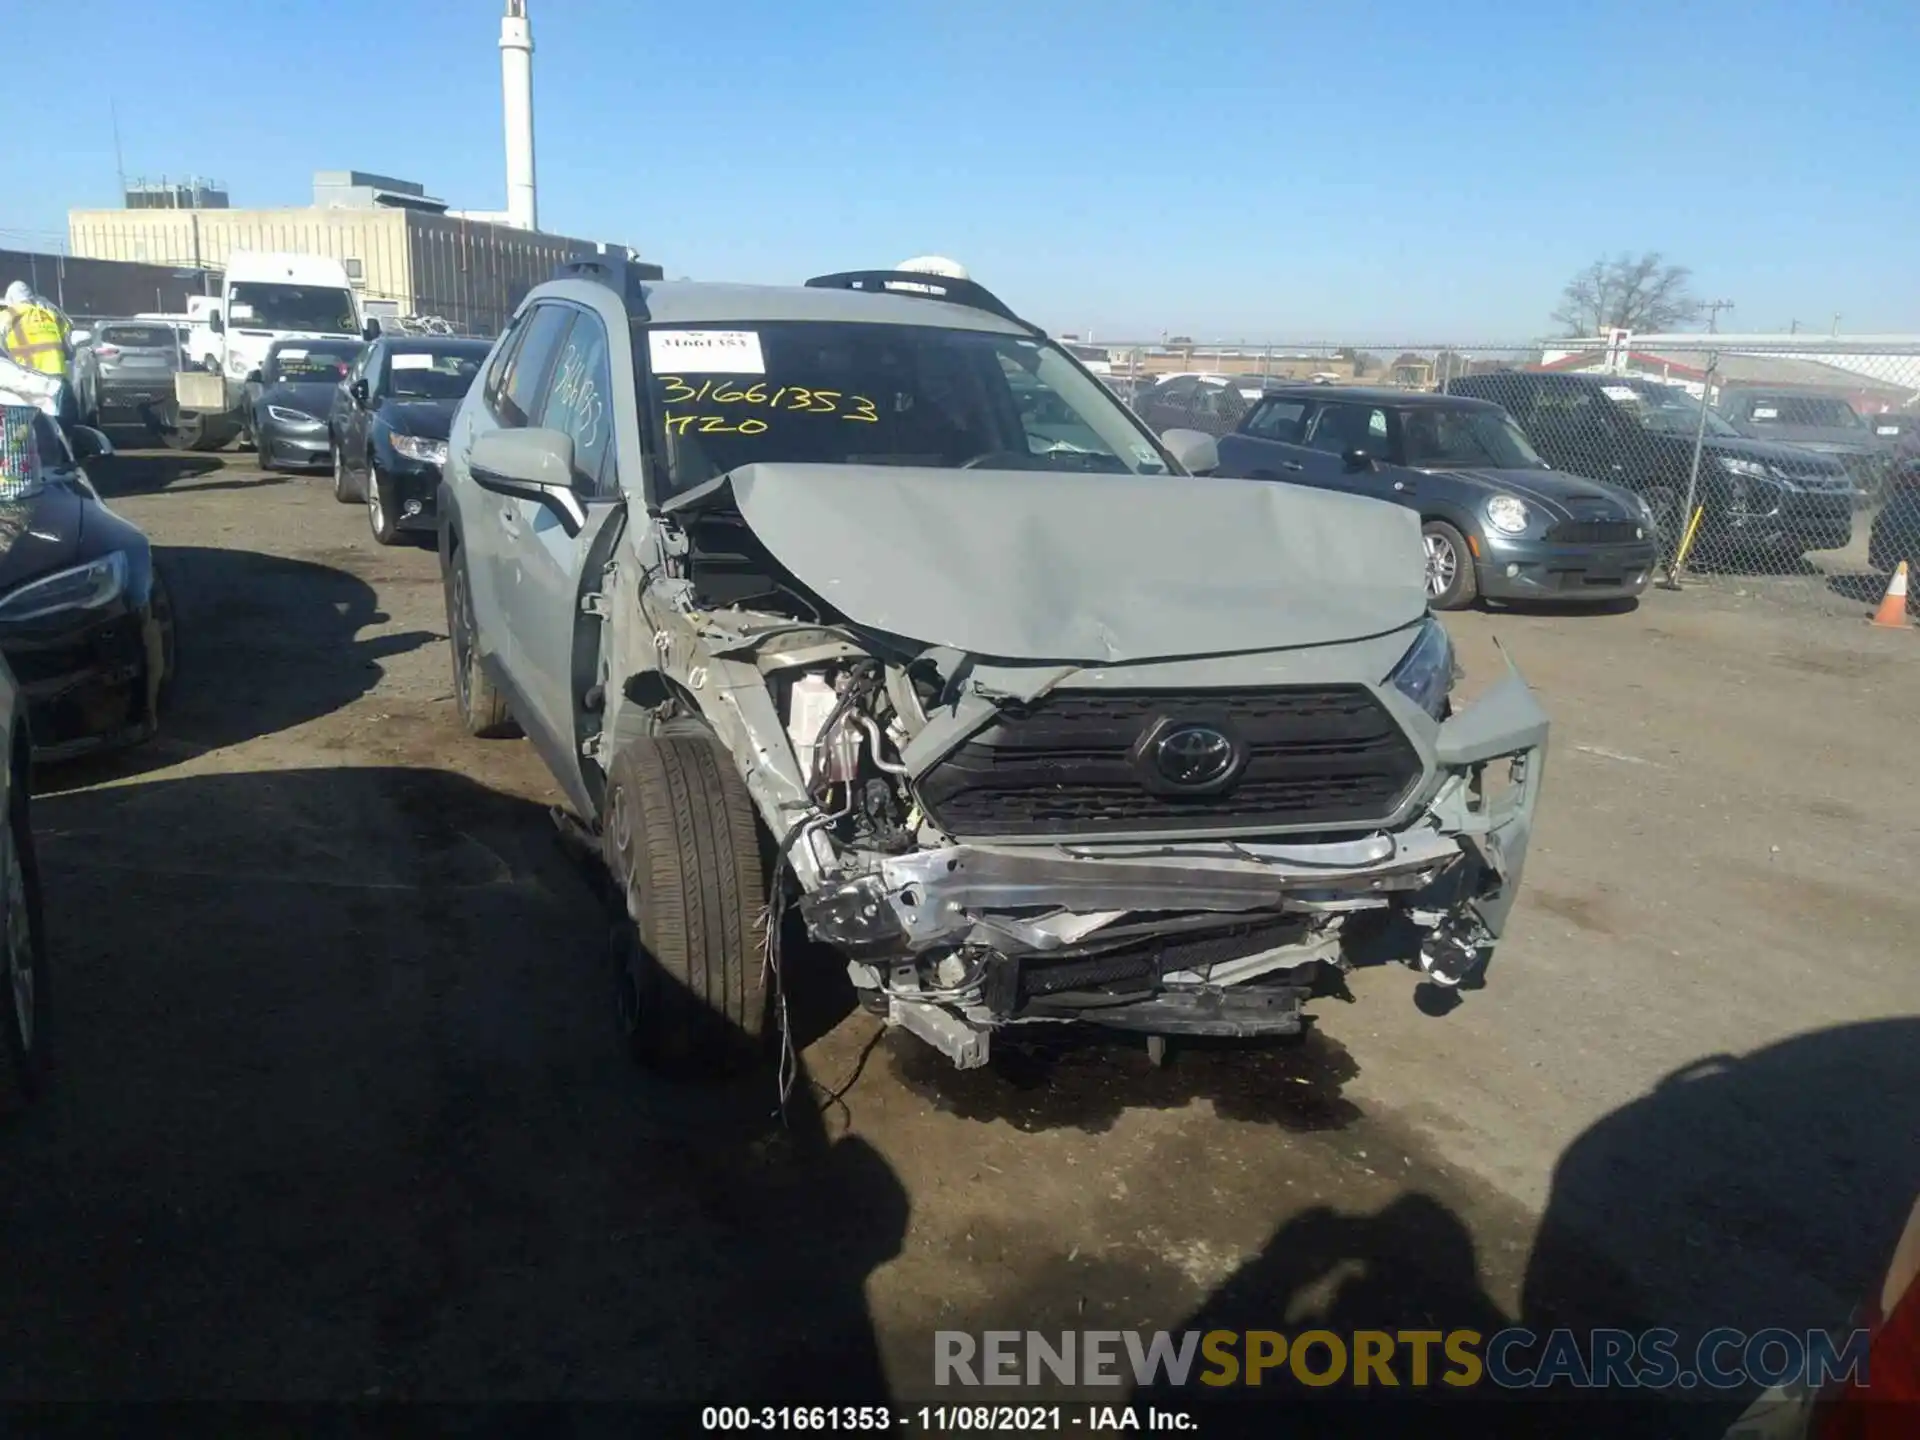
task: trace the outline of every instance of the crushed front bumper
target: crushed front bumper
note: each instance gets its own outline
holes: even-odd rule
[[[1521,879],[1543,776],[1548,721],[1531,692],[1513,671],[1476,703],[1438,726],[1432,744],[1434,764],[1421,804],[1408,824],[1342,838],[1072,843],[953,844],[904,854],[858,856],[859,870],[817,887],[799,901],[811,934],[847,953],[855,985],[888,996],[888,1014],[963,1065],[984,1063],[991,1028],[1017,1021],[1075,1019],[1156,1033],[1250,1035],[1298,1029],[1302,1002],[1320,965],[1350,964],[1346,927],[1359,914],[1398,914],[1424,939],[1409,960],[1450,984],[1480,967],[1503,930]]]

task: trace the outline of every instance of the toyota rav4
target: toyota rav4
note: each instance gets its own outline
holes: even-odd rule
[[[1511,668],[1469,708],[1452,709],[1453,648],[1428,610],[1418,516],[1366,497],[1213,477],[1214,441],[1195,432],[1150,433],[1066,350],[971,280],[916,272],[855,271],[784,288],[645,281],[612,261],[583,260],[526,297],[453,420],[438,513],[456,699],[472,734],[527,735],[614,878],[620,1014],[637,1055],[670,1069],[712,1069],[741,1054],[783,1015],[780,938],[800,930],[837,949],[866,1005],[970,1067],[1005,1026],[1086,1021],[1149,1035],[1290,1033],[1315,987],[1358,959],[1395,953],[1445,986],[1476,980],[1515,900],[1542,778],[1548,720]]]

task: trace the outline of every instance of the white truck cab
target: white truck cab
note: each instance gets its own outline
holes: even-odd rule
[[[180,448],[217,448],[245,428],[242,399],[249,376],[263,365],[268,350],[277,339],[364,337],[368,326],[343,264],[332,257],[296,253],[236,251],[229,255],[220,295],[190,299],[188,311],[196,317],[188,343],[189,366],[175,377],[177,412],[166,438]]]

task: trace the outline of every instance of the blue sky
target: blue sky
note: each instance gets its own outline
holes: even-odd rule
[[[1721,329],[1807,328],[1920,332],[1920,195],[1910,154],[1920,127],[1920,7],[1907,0],[1850,4],[1404,3],[1112,0],[671,4],[661,0],[532,0],[541,221],[548,230],[632,243],[677,277],[781,281],[933,251],[958,257],[1017,308],[1052,328],[1105,335],[1490,343],[1542,334],[1565,279],[1600,255],[1654,248],[1693,268],[1701,296],[1737,302]],[[292,0],[240,10],[210,0],[15,0],[6,29],[8,53],[67,57],[58,120],[33,147],[0,153],[0,245],[58,244],[67,207],[116,203],[107,95],[116,95],[128,173],[206,173],[229,181],[236,205],[306,204],[312,169],[356,167],[417,179],[459,208],[503,206],[496,0]]]

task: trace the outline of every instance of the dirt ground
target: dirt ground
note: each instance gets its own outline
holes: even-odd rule
[[[95,470],[110,503],[155,538],[180,606],[182,671],[166,736],[122,759],[43,775],[36,804],[59,1008],[59,1072],[45,1101],[0,1135],[0,1398],[811,1398],[828,1391],[930,1396],[933,1329],[1540,1324],[1839,1324],[1885,1257],[1920,1184],[1920,894],[1914,862],[1920,637],[1742,601],[1719,587],[1656,595],[1628,615],[1470,613],[1450,620],[1475,688],[1498,674],[1497,640],[1543,696],[1557,727],[1525,894],[1484,989],[1449,1009],[1402,971],[1363,971],[1300,1044],[1182,1049],[1158,1072],[1133,1040],[1002,1048],[993,1067],[969,1074],[820,1000],[803,1059],[821,1106],[787,1131],[773,1123],[769,1076],[718,1093],[666,1085],[633,1069],[616,1042],[601,909],[554,837],[547,776],[525,743],[469,740],[453,719],[437,564],[427,549],[382,550],[321,478],[261,476],[247,459],[128,452]]]

